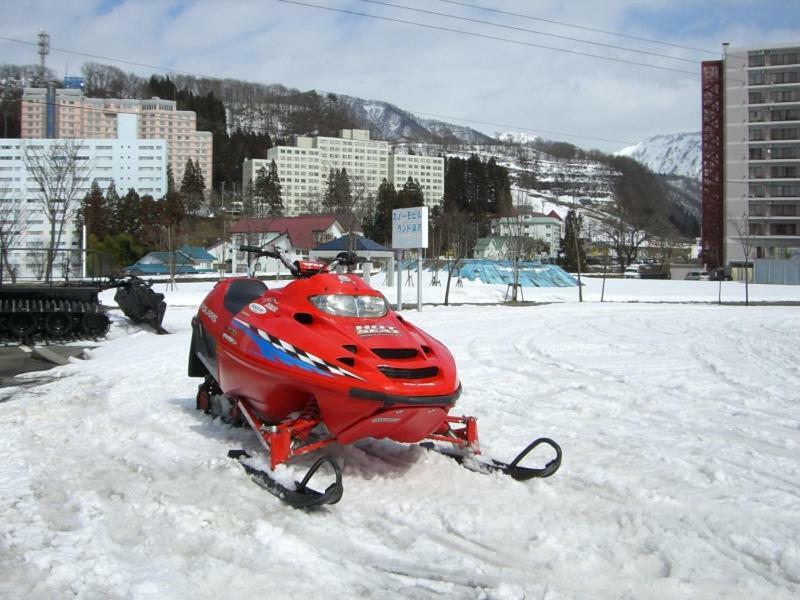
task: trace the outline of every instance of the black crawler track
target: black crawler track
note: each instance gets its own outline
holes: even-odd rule
[[[166,333],[160,325],[166,306],[162,294],[155,293],[145,281],[135,277],[94,283],[30,284],[0,285],[0,343],[6,344],[25,343],[59,343],[78,340],[93,340],[105,336],[110,326],[110,321],[99,301],[99,293],[106,289],[117,288],[116,300],[125,314],[136,323],[147,323],[158,333]]]

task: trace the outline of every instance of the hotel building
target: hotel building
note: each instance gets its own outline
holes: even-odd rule
[[[137,115],[136,137],[142,139],[157,139],[166,141],[168,163],[171,165],[176,186],[180,187],[187,159],[197,161],[202,171],[206,188],[210,190],[212,182],[212,132],[196,131],[196,115],[194,111],[178,111],[176,102],[154,98],[147,100],[86,98],[80,89],[54,89],[40,88],[24,88],[21,104],[21,137],[25,139],[40,138],[111,139],[118,138],[118,114],[128,114]]]
[[[245,160],[243,167],[243,190],[253,185],[261,168],[269,169],[271,161],[275,161],[281,185],[284,214],[288,217],[302,213],[307,200],[317,200],[325,193],[328,175],[331,170],[346,169],[353,189],[358,185],[358,180],[362,181],[366,193],[376,194],[381,183],[385,179],[394,184],[395,188],[402,189],[409,176],[418,181],[422,187],[426,203],[430,208],[441,202],[444,190],[444,160],[440,157],[432,157],[390,154],[388,142],[371,140],[367,130],[342,130],[339,138],[297,136],[294,146],[278,146],[268,150],[267,159],[257,159]]]

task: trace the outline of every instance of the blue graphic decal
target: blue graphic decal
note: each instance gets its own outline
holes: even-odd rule
[[[255,356],[260,356],[271,361],[279,361],[287,366],[299,368],[314,374],[332,377],[332,373],[298,358],[298,352],[302,352],[295,349],[294,352],[284,348],[279,349],[275,344],[264,338],[255,330],[237,319],[232,320],[233,326],[246,334],[255,344],[257,351],[250,345],[249,352]]]

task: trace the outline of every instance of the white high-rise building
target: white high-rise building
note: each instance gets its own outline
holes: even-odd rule
[[[444,161],[442,157],[432,157],[389,154],[389,142],[370,140],[368,130],[341,130],[341,137],[297,137],[294,146],[279,146],[268,150],[267,159],[246,160],[243,166],[243,190],[254,184],[259,170],[263,168],[269,170],[271,161],[275,161],[280,181],[285,215],[292,216],[302,213],[309,201],[318,202],[326,190],[328,176],[331,171],[346,169],[353,193],[375,194],[384,179],[392,183],[400,191],[409,176],[418,181],[422,187],[426,203],[430,208],[440,203],[443,195]]]
[[[703,234],[707,262],[721,264],[744,261],[743,232],[748,232],[753,246],[750,258],[788,259],[800,253],[800,42],[791,44],[769,45],[726,49],[723,60],[702,63],[708,74],[704,80],[704,205]],[[716,148],[723,148],[721,160],[716,161]]]
[[[66,186],[73,189],[71,213],[86,195],[94,179],[104,193],[113,180],[120,197],[132,188],[141,196],[150,195],[154,198],[161,198],[166,192],[167,142],[160,139],[134,139],[0,139],[0,218],[16,223],[20,233],[8,249],[10,261],[21,279],[41,278],[43,253],[50,243],[50,222],[45,211],[40,187],[31,170],[32,165],[47,163],[43,159],[59,148],[66,147],[76,155],[75,184]],[[80,255],[81,237],[74,219],[66,224],[59,244],[53,278],[74,277],[80,274]],[[119,115],[121,133],[135,126],[135,115]]]
[[[444,193],[444,158],[428,156],[403,154],[392,154],[389,162],[390,168],[389,179],[399,192],[410,177],[420,184],[425,198],[425,202],[428,207],[432,207],[441,203]]]

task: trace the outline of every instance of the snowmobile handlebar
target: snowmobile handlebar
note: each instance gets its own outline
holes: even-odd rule
[[[353,266],[366,260],[362,257],[357,256],[354,252],[347,251],[341,252],[330,262],[322,268],[314,269],[303,268],[303,265],[298,261],[291,262],[279,248],[274,246],[271,248],[263,248],[256,246],[244,245],[240,245],[239,250],[246,253],[253,254],[257,257],[266,257],[280,260],[295,277],[307,277],[320,272],[329,272],[337,266]]]
[[[262,248],[258,246],[240,245],[239,250],[246,253],[253,254],[257,257],[264,257],[277,259],[295,276],[299,275],[300,271],[297,265],[288,260],[278,247],[266,248]]]

